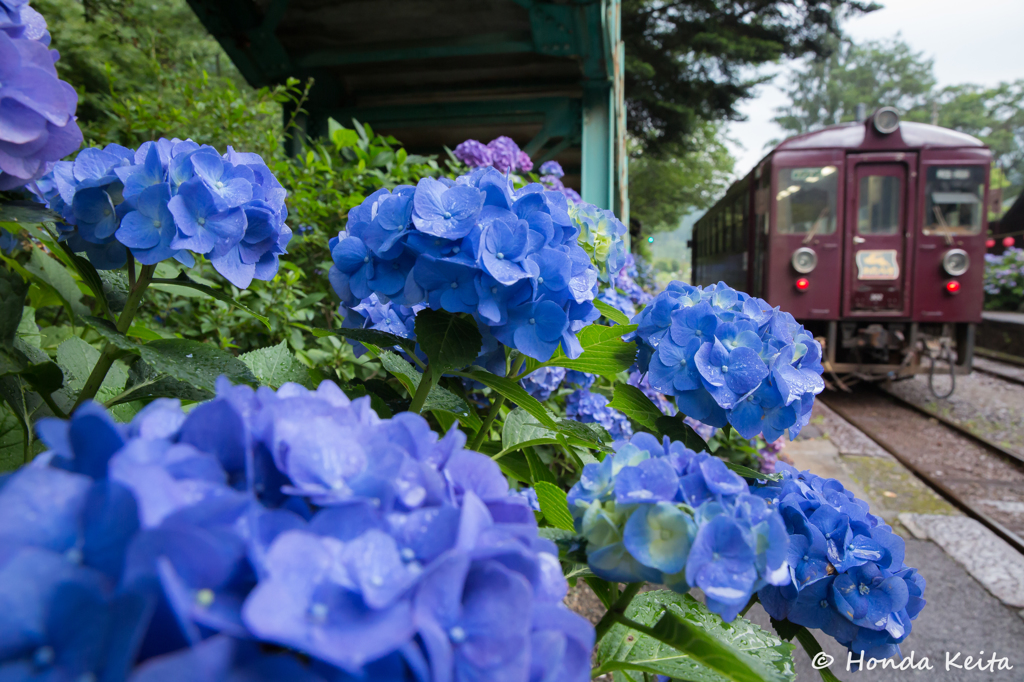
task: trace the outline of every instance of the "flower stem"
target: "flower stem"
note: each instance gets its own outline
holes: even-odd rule
[[[623,616],[630,603],[642,587],[644,583],[640,582],[628,583],[625,588],[616,601],[600,620],[595,627],[596,635],[595,643],[600,642],[603,637],[616,621],[619,616]]]
[[[73,407],[72,412],[79,407],[82,403],[95,397],[115,360],[122,355],[123,351],[108,341],[105,345],[98,360],[81,391]],[[123,309],[117,321],[116,328],[122,335],[128,330],[141,302],[143,294],[151,281],[156,265],[146,265],[142,267],[138,278],[130,291]]]
[[[491,426],[497,417],[505,400],[504,395],[499,395],[493,402],[481,427],[468,446],[469,450],[478,450],[489,432]],[[515,368],[508,372],[509,376],[514,376],[519,370],[526,359],[525,354],[514,360]]]
[[[408,411],[419,414],[421,411],[428,395],[435,382],[429,365],[428,364],[412,399]]]

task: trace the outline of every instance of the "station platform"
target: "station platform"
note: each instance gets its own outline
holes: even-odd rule
[[[1024,358],[1024,312],[996,311],[983,311],[982,316],[982,324],[978,326],[976,334],[976,347],[1000,354]]]

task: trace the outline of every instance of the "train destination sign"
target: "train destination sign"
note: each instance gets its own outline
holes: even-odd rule
[[[894,248],[885,250],[862,250],[857,252],[855,256],[859,280],[896,280],[899,276],[899,268],[897,252]]]

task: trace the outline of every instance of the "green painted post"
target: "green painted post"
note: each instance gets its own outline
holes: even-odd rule
[[[614,130],[612,94],[611,84],[606,82],[584,83],[583,103],[582,148],[582,197],[584,201],[606,209],[612,209],[614,205],[613,193],[614,183]]]

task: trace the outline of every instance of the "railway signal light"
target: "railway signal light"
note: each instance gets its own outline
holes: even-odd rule
[[[653,236],[649,236],[647,239],[648,243],[652,243],[654,242],[654,238]]]
[[[795,283],[797,290],[802,292],[807,290],[809,286],[809,279],[802,277],[797,279]]]
[[[946,283],[945,287],[948,293],[952,294],[956,294],[960,291],[961,285],[959,281],[955,280],[951,280]]]

